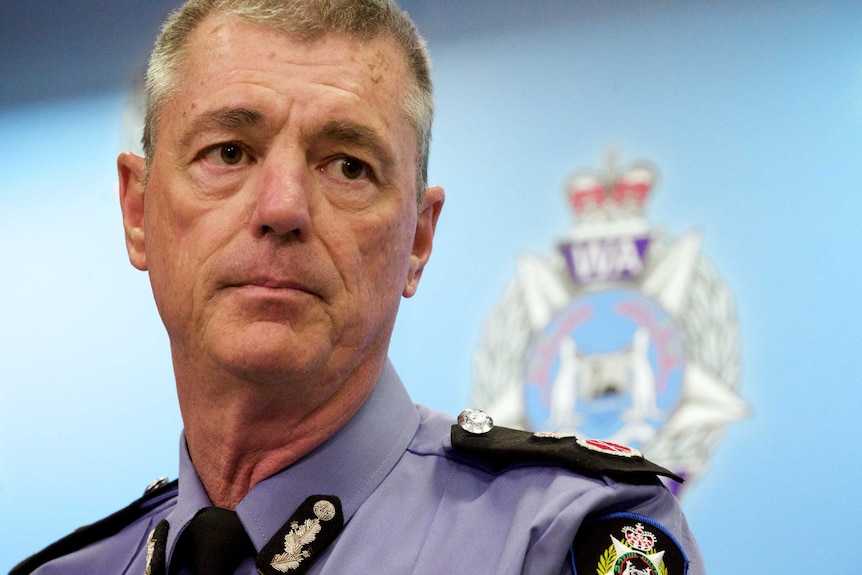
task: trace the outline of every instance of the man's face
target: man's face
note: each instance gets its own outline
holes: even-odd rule
[[[140,158],[124,156],[119,159],[122,200],[130,259],[139,269],[148,269],[157,306],[169,335],[178,379],[220,372],[262,383],[292,380],[340,381],[368,365],[377,370],[384,359],[401,295],[412,296],[428,256],[443,196],[440,188],[432,188],[422,210],[415,203],[417,152],[415,132],[403,115],[400,97],[405,91],[406,65],[396,43],[386,38],[363,42],[331,33],[310,45],[237,18],[216,15],[205,20],[193,35],[181,90],[163,109],[148,184],[141,195],[142,165]]]

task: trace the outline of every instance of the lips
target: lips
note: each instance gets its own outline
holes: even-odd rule
[[[292,280],[284,279],[266,278],[264,279],[258,279],[246,280],[229,284],[226,288],[239,290],[250,295],[258,295],[264,297],[277,297],[300,293],[312,295],[319,297],[317,293],[302,283]]]
[[[266,277],[264,278],[256,278],[248,281],[240,282],[236,287],[242,287],[246,286],[251,287],[256,287],[276,289],[282,289],[302,291],[311,293],[311,290],[301,283],[297,281],[289,279],[283,279]]]

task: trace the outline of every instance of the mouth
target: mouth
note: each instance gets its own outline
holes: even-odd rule
[[[257,294],[261,296],[285,296],[290,294],[301,293],[312,295],[316,295],[314,291],[304,284],[295,280],[269,277],[260,277],[228,284],[226,288],[232,290],[239,290],[245,293],[252,294]]]
[[[309,291],[307,288],[298,282],[290,280],[284,279],[264,278],[266,279],[257,279],[244,284],[248,286],[275,289],[287,289],[301,291]]]

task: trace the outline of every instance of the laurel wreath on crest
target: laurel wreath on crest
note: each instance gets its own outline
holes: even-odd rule
[[[617,559],[617,554],[613,544],[603,552],[596,569],[598,575],[605,575],[612,572]],[[668,575],[668,570],[663,560],[658,567],[659,575]],[[658,552],[654,549],[648,556]]]

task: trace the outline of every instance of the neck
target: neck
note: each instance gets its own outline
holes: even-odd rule
[[[347,423],[368,398],[383,369],[383,361],[377,366],[350,375],[329,394],[308,394],[309,384],[300,385],[287,381],[274,394],[271,386],[261,386],[239,381],[223,381],[213,384],[213,379],[182,378],[177,370],[177,386],[189,455],[212,503],[219,507],[234,509],[256,484],[294,463],[326,441]],[[199,385],[201,381],[208,381],[206,386]],[[327,389],[319,385],[313,389]]]

